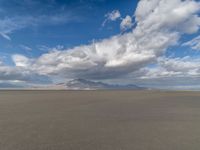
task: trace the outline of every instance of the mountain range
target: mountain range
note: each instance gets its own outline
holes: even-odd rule
[[[136,90],[145,89],[144,87],[140,87],[136,85],[130,84],[126,85],[112,84],[105,83],[101,82],[92,81],[84,79],[74,79],[72,80],[71,80],[65,83],[59,83],[54,86],[56,89],[56,87],[58,88],[62,88],[72,90],[90,90],[107,89],[134,89]]]

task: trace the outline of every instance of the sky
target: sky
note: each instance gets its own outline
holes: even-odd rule
[[[2,88],[7,86],[18,87],[29,87],[60,83],[79,78],[96,81],[100,81],[108,83],[129,84],[136,84],[140,86],[163,88],[181,88],[200,89],[200,0],[111,0],[12,0],[0,0],[0,85]]]

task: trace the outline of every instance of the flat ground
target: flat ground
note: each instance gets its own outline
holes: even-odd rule
[[[200,150],[200,92],[172,92],[150,91],[0,91],[0,150]]]

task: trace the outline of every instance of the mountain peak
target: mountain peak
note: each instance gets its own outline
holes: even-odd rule
[[[112,84],[108,84],[106,83],[93,81],[85,79],[79,78],[71,80],[66,83],[64,83],[65,88],[68,89],[72,89],[89,90],[106,89],[145,89],[140,87],[139,86],[130,84],[128,85],[124,85]]]

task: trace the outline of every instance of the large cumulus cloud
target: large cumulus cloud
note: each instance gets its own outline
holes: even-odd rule
[[[138,4],[135,14],[135,18],[137,26],[129,33],[122,34],[87,45],[80,46],[62,51],[56,51],[45,54],[35,60],[31,67],[41,74],[53,75],[57,75],[65,77],[73,77],[98,78],[112,78],[133,72],[156,60],[160,56],[162,56],[167,48],[177,43],[182,34],[190,34],[198,31],[200,23],[200,19],[197,14],[200,9],[200,3],[190,0],[181,1],[183,0],[141,0]]]

